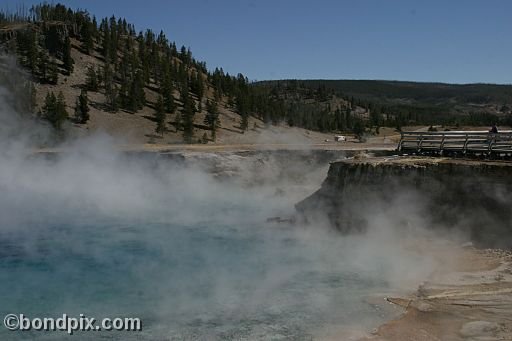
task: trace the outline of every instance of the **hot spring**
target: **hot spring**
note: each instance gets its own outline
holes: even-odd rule
[[[97,149],[94,144],[81,147],[57,157],[20,157],[4,156],[0,170],[0,223],[0,256],[1,314],[20,313],[30,317],[88,316],[98,320],[104,317],[139,317],[144,329],[139,332],[78,332],[81,339],[97,339],[100,335],[123,339],[219,340],[230,339],[314,339],[344,330],[370,330],[399,312],[385,303],[382,295],[399,287],[399,274],[410,273],[410,269],[428,265],[425,259],[415,259],[411,252],[385,238],[368,236],[344,237],[315,223],[308,227],[267,223],[267,217],[292,215],[294,202],[308,194],[304,182],[311,178],[313,188],[320,186],[308,168],[293,168],[307,173],[298,181],[283,181],[281,172],[265,173],[263,169],[276,166],[263,165],[256,171],[260,176],[276,176],[253,186],[242,185],[236,180],[221,180],[199,167],[184,166],[158,157],[140,158]],[[28,337],[52,339],[69,336],[64,332],[12,332],[1,329],[1,339]]]

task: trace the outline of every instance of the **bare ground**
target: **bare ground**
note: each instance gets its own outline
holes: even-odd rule
[[[167,130],[163,135],[155,134],[156,123],[153,118],[154,114],[154,104],[158,96],[153,87],[145,87],[147,106],[136,112],[121,110],[115,113],[109,112],[105,105],[105,97],[102,90],[97,92],[89,91],[90,119],[86,124],[74,124],[70,121],[66,128],[74,135],[88,135],[94,132],[100,131],[112,136],[116,139],[130,145],[137,145],[144,150],[144,145],[155,145],[157,149],[166,145],[181,145],[183,141],[182,131],[177,131],[175,124],[178,118],[176,114],[167,114]],[[254,117],[249,117],[248,130],[244,132],[240,127],[241,117],[228,104],[225,97],[219,105],[221,127],[218,129],[216,141],[211,140],[211,131],[203,124],[205,113],[205,103],[201,103],[203,110],[195,115],[194,126],[194,140],[198,145],[206,136],[209,145],[265,145],[269,144],[286,145],[323,145],[338,148],[341,144],[334,143],[334,134],[316,132],[294,127],[290,127],[284,124],[267,126],[260,120]],[[74,70],[70,75],[59,74],[58,85],[36,84],[38,109],[42,108],[46,94],[51,91],[55,93],[62,91],[65,99],[69,115],[73,116],[76,100],[81,90],[85,85],[86,74],[89,67],[96,69],[103,65],[103,59],[97,50],[88,55],[82,53],[78,41],[72,40],[72,56],[75,61]],[[389,146],[398,142],[400,134],[393,128],[381,128],[379,134],[370,136],[368,141],[369,145],[378,144],[385,144]],[[347,147],[365,149],[354,137],[352,133],[344,132],[348,139]],[[180,105],[178,92],[175,93],[176,105]],[[212,89],[208,88],[206,92],[208,97],[212,97]]]
[[[496,250],[479,250],[472,248],[462,248],[454,258],[452,250],[447,254],[438,249],[438,257],[448,256],[445,266],[440,266],[438,270],[430,276],[429,280],[422,284],[414,295],[402,297],[388,298],[388,301],[404,308],[404,314],[398,319],[387,323],[381,326],[370,336],[366,337],[360,340],[384,341],[463,340],[481,341],[502,340],[512,340],[512,254],[506,251]]]

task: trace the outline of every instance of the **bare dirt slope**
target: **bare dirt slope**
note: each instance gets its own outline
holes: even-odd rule
[[[155,133],[156,123],[153,119],[154,113],[154,105],[158,96],[153,87],[145,87],[147,104],[143,109],[136,112],[121,110],[115,113],[109,112],[105,107],[105,97],[102,90],[96,92],[92,91],[88,92],[90,112],[90,120],[85,124],[75,124],[68,122],[68,130],[75,135],[86,135],[96,131],[101,131],[120,139],[126,143],[139,145],[148,144],[162,145],[179,144],[183,142],[183,131],[176,131],[175,124],[178,114],[167,114],[167,132],[162,136]],[[220,125],[215,142],[208,141],[219,145],[248,144],[299,144],[303,145],[314,144],[332,143],[334,139],[334,134],[309,131],[305,129],[290,127],[285,124],[274,126],[267,126],[260,120],[254,117],[249,117],[248,131],[243,131],[240,126],[242,117],[227,103],[227,98],[223,98],[219,103]],[[72,46],[71,55],[75,62],[73,72],[69,75],[59,74],[58,84],[54,85],[36,83],[37,96],[37,105],[39,109],[43,106],[45,97],[51,90],[56,94],[62,90],[65,99],[69,115],[73,116],[77,97],[84,86],[88,68],[92,67],[96,70],[104,65],[104,59],[97,50],[88,55],[81,52],[79,41],[72,39]],[[194,142],[200,143],[205,133],[209,139],[211,132],[203,123],[206,112],[204,102],[203,110],[195,115],[194,124]],[[368,141],[370,144],[377,143],[392,144],[398,142],[399,135],[393,128],[381,128],[381,133],[377,136],[371,136]],[[357,142],[351,133],[346,133],[349,142]],[[206,88],[207,97],[212,97],[213,93],[211,88]],[[175,98],[176,104],[180,105],[179,94],[175,92]]]
[[[67,129],[73,135],[83,136],[98,131],[106,133],[127,144],[137,145],[141,146],[145,144],[160,145],[181,144],[183,140],[183,131],[176,131],[175,124],[178,117],[176,113],[167,115],[167,130],[163,136],[155,133],[156,123],[154,119],[154,105],[158,95],[152,87],[145,87],[147,104],[143,109],[136,112],[121,110],[115,113],[109,112],[105,107],[106,98],[102,90],[96,92],[88,91],[90,113],[90,120],[85,124],[67,123]],[[333,142],[334,134],[327,134],[289,127],[284,124],[276,126],[267,126],[260,120],[254,117],[249,117],[248,132],[241,129],[241,117],[227,102],[227,98],[223,98],[219,103],[220,125],[215,142],[208,141],[219,145],[248,144],[299,144],[303,145]],[[73,72],[69,75],[59,74],[58,84],[54,85],[36,83],[37,105],[39,109],[43,106],[46,95],[51,91],[56,94],[62,90],[65,99],[69,115],[73,116],[76,100],[85,84],[88,67],[92,67],[96,70],[104,65],[103,57],[96,50],[89,55],[80,52],[80,41],[72,40],[72,47],[71,54],[75,62]],[[210,130],[204,126],[205,109],[206,105],[202,103],[202,111],[195,114],[194,121],[194,143],[201,143],[205,134],[209,139],[211,134]],[[206,92],[208,98],[213,96],[212,89],[208,88]],[[179,94],[175,92],[175,98],[176,104],[180,105]]]

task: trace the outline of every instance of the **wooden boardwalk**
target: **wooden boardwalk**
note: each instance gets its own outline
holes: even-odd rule
[[[412,153],[430,155],[477,156],[489,156],[508,157],[512,156],[512,131],[505,131],[497,133],[492,133],[480,131],[446,131],[444,132],[401,132],[401,138],[398,147],[398,151],[405,153]]]

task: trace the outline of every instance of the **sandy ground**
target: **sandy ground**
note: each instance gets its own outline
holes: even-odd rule
[[[283,125],[252,129],[244,133],[234,132],[221,133],[216,143],[209,142],[208,144],[197,143],[193,144],[185,144],[181,142],[181,137],[177,135],[174,141],[156,138],[149,143],[139,139],[133,139],[124,125],[117,126],[117,134],[104,127],[89,130],[84,134],[89,134],[96,130],[110,135],[114,138],[116,148],[123,151],[173,152],[177,151],[218,152],[227,151],[231,152],[240,151],[271,150],[336,150],[359,151],[395,151],[400,140],[400,133],[393,128],[385,127],[380,128],[379,134],[368,135],[365,142],[361,142],[351,134],[339,134],[346,137],[346,141],[340,142],[334,141],[334,136],[338,134],[317,132],[295,127],[290,127]],[[429,127],[423,126],[404,127],[404,131],[426,131]],[[41,152],[52,152],[61,151],[66,148],[42,148],[37,150]],[[477,130],[486,131],[485,127],[459,127],[458,130]],[[108,119],[108,124],[117,125],[116,119],[125,120],[125,118],[118,117]],[[138,119],[131,115],[130,119]],[[149,130],[154,129],[149,126]]]
[[[232,152],[255,151],[280,150],[329,150],[369,152],[376,151],[391,151],[396,150],[396,144],[365,144],[361,143],[345,144],[321,143],[307,144],[271,143],[248,143],[246,144],[217,144],[213,145],[193,144],[187,145],[181,144],[171,145],[149,144],[120,144],[115,146],[118,150],[133,152],[155,152],[160,153],[188,151],[203,152]],[[39,148],[33,152],[40,153],[66,152],[66,148]]]
[[[497,250],[479,250],[466,246],[454,255],[453,251],[436,250],[436,255],[441,259],[446,258],[446,262],[419,287],[416,293],[411,296],[388,298],[388,301],[404,308],[404,314],[399,318],[382,325],[369,336],[359,340],[388,341],[413,340],[417,341],[438,340],[470,340],[475,341],[512,340],[512,252]]]
[[[361,142],[350,135],[346,135],[347,140],[343,142],[334,142],[334,134],[328,134],[310,131],[300,128],[294,128],[281,126],[277,126],[258,131],[249,132],[243,135],[232,135],[223,142],[203,144],[163,143],[134,143],[128,139],[115,139],[115,147],[120,150],[125,151],[142,151],[163,153],[168,152],[191,151],[202,152],[224,152],[267,150],[336,150],[359,151],[391,151],[396,150],[400,138],[399,134],[390,131],[390,135],[373,136],[369,137],[366,142]],[[39,152],[54,152],[65,151],[66,147],[59,148],[40,148],[35,151]]]

